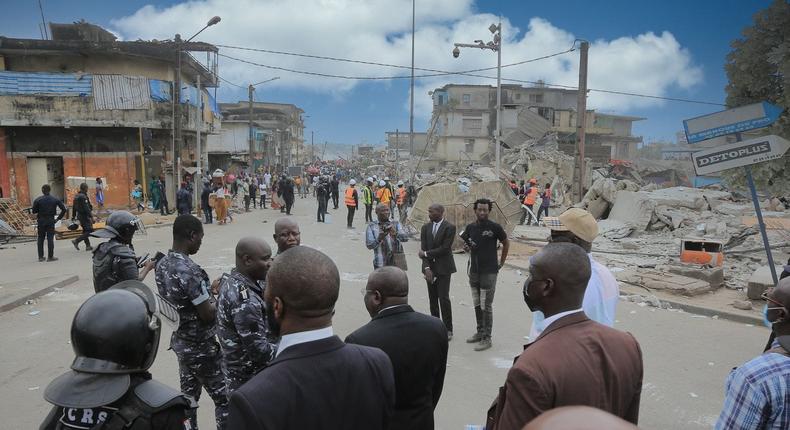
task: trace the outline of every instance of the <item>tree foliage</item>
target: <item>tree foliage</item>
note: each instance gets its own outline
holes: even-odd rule
[[[790,4],[785,0],[775,0],[768,8],[755,14],[753,25],[744,29],[741,38],[731,42],[732,51],[728,54],[725,68],[729,81],[726,87],[727,97],[726,103],[730,108],[763,101],[768,101],[786,109],[779,120],[767,131],[790,140],[790,95],[784,91],[790,82]],[[776,195],[790,195],[790,157],[787,153],[783,158],[769,162],[752,165],[752,171],[758,189]],[[746,183],[743,169],[732,169],[723,172],[726,182],[735,186],[742,186]]]

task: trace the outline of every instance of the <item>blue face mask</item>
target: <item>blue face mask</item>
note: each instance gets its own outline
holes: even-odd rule
[[[762,312],[763,318],[763,323],[766,327],[771,328],[772,328],[773,323],[772,322],[768,320],[767,314],[768,308],[767,303],[766,303],[763,308]]]

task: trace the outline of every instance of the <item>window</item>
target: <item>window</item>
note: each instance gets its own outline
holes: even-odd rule
[[[516,93],[514,96],[515,100],[519,100],[521,99],[521,95],[520,93]]]
[[[468,106],[470,105],[470,101],[471,97],[470,94],[463,94],[462,97],[462,101],[463,105]]]
[[[543,103],[543,95],[542,93],[540,94],[530,94],[529,97],[529,102],[534,103]]]
[[[462,122],[462,126],[464,134],[479,134],[482,128],[482,119],[475,119],[463,118]]]
[[[470,154],[474,152],[474,149],[475,139],[464,139],[465,147],[465,152]]]

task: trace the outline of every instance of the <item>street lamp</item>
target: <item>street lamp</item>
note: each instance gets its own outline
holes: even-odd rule
[[[254,145],[253,122],[253,93],[255,90],[255,86],[270,82],[276,80],[281,79],[278,77],[274,77],[269,79],[268,79],[248,86],[248,111],[249,116],[248,120],[249,134],[249,165],[252,173],[254,173]]]
[[[173,157],[173,169],[176,171],[173,191],[175,195],[181,182],[181,160],[180,156],[182,136],[181,135],[182,130],[180,98],[181,88],[181,53],[185,44],[189,42],[207,28],[221,22],[220,16],[213,16],[204,27],[184,42],[181,38],[180,34],[176,34],[174,39],[176,44],[176,75],[174,81],[173,95],[174,111],[174,118],[173,127],[174,129],[172,147]],[[200,150],[201,143],[198,139],[197,144],[197,174],[201,175],[201,157]],[[201,184],[196,183],[195,190],[197,191]],[[200,99],[200,91],[198,87],[198,94]],[[202,103],[199,99],[198,106]],[[200,126],[196,123],[196,129]]]
[[[460,55],[460,48],[466,48],[489,49],[497,52],[497,93],[496,128],[494,139],[495,143],[495,172],[498,179],[500,178],[500,150],[501,128],[501,51],[502,42],[501,31],[501,20],[498,24],[491,24],[489,30],[493,35],[493,40],[485,43],[481,40],[475,40],[473,44],[459,43],[455,43],[452,53],[453,57],[458,58]]]

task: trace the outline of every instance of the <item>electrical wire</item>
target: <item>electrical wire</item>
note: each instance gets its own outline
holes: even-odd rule
[[[282,55],[342,62],[358,64],[371,65],[395,68],[406,69],[410,70],[411,66],[400,65],[377,62],[359,60],[336,57],[322,56],[282,51],[224,45],[218,44],[214,46],[225,48]],[[575,45],[570,48],[571,49],[513,63],[502,65],[501,68],[506,68],[525,64],[554,57],[575,51]],[[456,72],[450,72],[439,70],[415,67],[414,70],[439,73],[443,75],[452,74],[474,73],[484,71],[496,70],[497,66]]]
[[[216,55],[229,59],[252,65],[265,68],[299,74],[347,80],[367,80],[371,81],[378,80],[410,79],[410,76],[403,75],[385,76],[376,77],[372,76],[357,76],[339,75],[301,70],[269,65],[242,59],[223,54]],[[725,104],[713,102],[644,94],[621,91],[592,88],[588,88],[588,92],[596,92],[627,96],[696,104],[719,106],[726,106]],[[456,75],[481,78],[492,80],[496,80],[496,77],[471,73],[462,71],[454,72],[420,68],[420,70],[436,71],[440,73],[433,74],[415,75],[415,78],[440,77],[441,76]],[[502,77],[501,80],[511,82],[525,84],[538,85],[573,90],[578,90],[579,87],[535,81],[507,78]],[[402,66],[389,65],[387,66],[400,67]],[[526,61],[536,61],[534,59]]]

